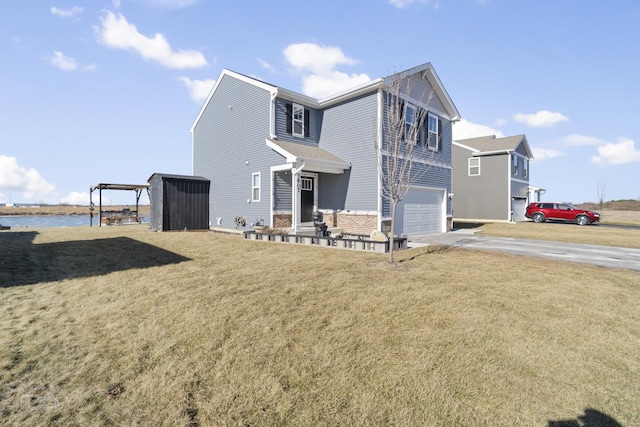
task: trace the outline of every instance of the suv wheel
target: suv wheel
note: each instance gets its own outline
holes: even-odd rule
[[[583,215],[579,215],[581,216],[576,217],[575,222],[579,225],[581,226],[590,224],[591,221],[590,220],[587,216]]]
[[[543,214],[541,213],[536,213],[532,215],[532,218],[533,222],[537,223],[541,223],[545,221],[545,218]]]

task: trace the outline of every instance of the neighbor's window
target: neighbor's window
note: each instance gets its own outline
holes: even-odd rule
[[[524,178],[528,178],[528,177],[529,160],[524,158],[523,162],[523,176]]]
[[[439,150],[439,121],[437,116],[431,113],[428,113],[427,122],[428,127],[427,132],[428,148],[435,150]]]
[[[512,159],[513,171],[513,175],[516,176],[518,175],[518,156],[514,153],[512,153]]]
[[[468,159],[468,175],[471,176],[479,176],[480,174],[480,158],[476,157],[473,157]]]
[[[257,172],[252,174],[252,201],[255,202],[259,202],[260,200],[260,172]]]

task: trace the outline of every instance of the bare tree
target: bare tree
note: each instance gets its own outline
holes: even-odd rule
[[[394,263],[393,240],[395,236],[394,231],[397,207],[407,194],[411,186],[427,172],[427,163],[433,152],[427,148],[430,137],[437,137],[429,134],[427,127],[428,116],[427,107],[433,95],[433,91],[420,94],[419,99],[411,98],[415,88],[415,80],[410,76],[395,75],[383,95],[384,103],[381,127],[374,139],[376,145],[377,159],[382,195],[390,202],[391,220],[390,229],[387,235],[389,242],[389,262]],[[418,165],[417,160],[422,160]]]
[[[605,200],[606,192],[606,182],[600,182],[598,179],[597,184],[597,195],[599,206],[600,211],[602,211]]]

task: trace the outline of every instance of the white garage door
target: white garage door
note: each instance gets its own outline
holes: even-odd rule
[[[526,221],[527,219],[525,216],[526,207],[527,203],[527,199],[521,198],[515,198],[512,200],[513,218],[512,216],[513,221],[517,222]]]
[[[397,217],[402,218],[402,225],[401,229],[403,234],[410,235],[433,233],[439,233],[444,231],[444,209],[443,205],[444,201],[444,190],[440,190],[418,189],[414,188],[409,191],[407,195],[398,207]]]

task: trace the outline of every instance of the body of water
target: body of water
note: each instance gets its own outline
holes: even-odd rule
[[[0,216],[0,224],[4,226],[9,226],[13,229],[33,228],[64,227],[90,226],[90,215],[9,215],[7,216]],[[93,226],[98,226],[99,217],[94,216],[93,221]],[[142,223],[148,222],[148,217],[142,217]]]

